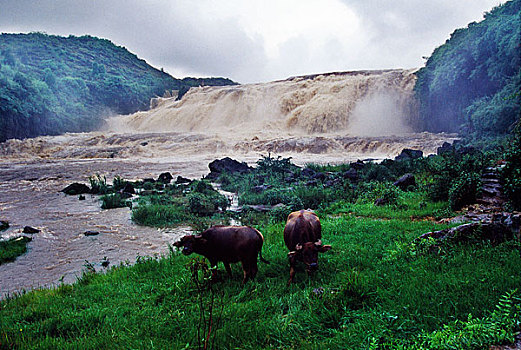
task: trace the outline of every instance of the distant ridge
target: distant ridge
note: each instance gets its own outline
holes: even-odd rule
[[[235,85],[233,81],[223,78],[193,78],[175,79],[161,69],[156,69],[123,47],[114,45],[111,41],[90,36],[74,36],[64,37],[40,33],[18,34],[4,34],[0,34],[0,142],[10,138],[23,138],[41,135],[54,135],[66,132],[77,132],[94,130],[100,126],[106,116],[113,114],[125,114],[148,109],[150,98],[163,95],[165,91],[178,90],[180,95],[184,94],[190,87],[202,85]]]

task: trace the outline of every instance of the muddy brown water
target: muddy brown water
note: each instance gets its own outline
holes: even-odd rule
[[[88,177],[97,173],[106,175],[109,183],[114,176],[119,175],[127,179],[136,179],[148,177],[156,178],[162,171],[170,171],[173,175],[180,174],[196,178],[207,172],[201,161],[199,167],[196,162],[186,163],[182,161],[160,163],[97,159],[99,160],[72,160],[19,162],[13,161],[0,164],[0,218],[10,222],[10,229],[1,233],[2,238],[16,237],[22,234],[23,227],[29,225],[41,231],[30,236],[34,239],[28,244],[28,252],[12,262],[0,265],[0,296],[41,287],[47,287],[61,283],[72,283],[81,275],[87,262],[92,263],[98,272],[104,270],[100,263],[106,259],[112,265],[135,262],[137,256],[150,256],[167,254],[169,245],[180,236],[190,232],[190,227],[179,227],[168,229],[159,229],[135,225],[130,218],[130,210],[126,208],[101,210],[98,196],[87,195],[85,200],[80,201],[77,196],[69,196],[60,192],[68,183],[77,182],[88,183]],[[85,236],[84,231],[98,231],[99,235]]]

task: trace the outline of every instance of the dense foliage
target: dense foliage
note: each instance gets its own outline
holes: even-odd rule
[[[505,152],[504,157],[505,165],[502,171],[502,175],[505,193],[510,202],[509,203],[514,210],[521,211],[521,125],[519,122],[513,135],[511,143]]]
[[[189,87],[202,84],[211,85],[226,85],[235,83],[227,79],[221,78],[196,79],[194,78],[176,79],[161,70],[155,69],[123,47],[116,46],[108,40],[87,36],[77,37],[73,36],[63,37],[39,33],[21,34],[4,34],[0,34],[0,142],[10,138],[22,138],[49,134],[53,135],[68,131],[90,131],[100,126],[104,117],[114,113],[125,114],[148,108],[151,96],[163,96],[165,91],[178,90],[182,93],[187,91]]]
[[[511,131],[512,126],[520,117],[521,84],[521,0],[512,0],[486,13],[483,21],[469,24],[467,28],[455,30],[447,42],[435,50],[428,60],[425,67],[418,71],[415,89],[421,104],[421,113],[426,130],[437,132],[445,131],[460,132],[477,136],[506,134]]]

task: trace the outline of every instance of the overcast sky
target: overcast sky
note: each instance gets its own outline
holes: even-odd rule
[[[175,77],[196,76],[223,76],[242,83],[261,82],[287,78],[291,76],[334,71],[369,69],[421,67],[424,63],[422,56],[429,56],[436,47],[442,44],[456,28],[465,27],[469,22],[482,20],[483,13],[506,1],[493,0],[228,0],[0,0],[0,32],[23,32],[38,31],[66,36],[87,34],[108,39],[128,49],[157,68],[163,68]]]

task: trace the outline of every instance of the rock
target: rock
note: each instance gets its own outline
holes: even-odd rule
[[[326,179],[326,175],[324,173],[320,172],[316,173],[313,177],[315,179],[320,181],[324,181]]]
[[[364,162],[361,160],[357,160],[357,162],[350,163],[350,168],[357,170],[360,170],[364,168],[365,166]]]
[[[352,168],[348,169],[350,170],[345,171],[342,175],[344,178],[348,179],[352,182],[354,182],[358,181],[359,177],[358,171],[356,169]]]
[[[444,142],[441,147],[438,147],[437,150],[437,155],[440,155],[448,153],[455,151],[454,150],[453,146],[449,143],[448,142]]]
[[[416,186],[416,183],[414,175],[410,173],[407,173],[401,177],[396,181],[393,184],[398,187],[402,190],[406,190],[411,186]]]
[[[149,143],[145,141],[145,142],[140,143],[141,146],[147,146],[148,144]]]
[[[404,148],[402,151],[399,155],[395,157],[395,160],[399,160],[416,159],[424,157],[423,156],[423,152],[420,150],[416,150]]]
[[[84,234],[86,236],[94,236],[99,234],[99,232],[98,231],[94,231],[88,230],[89,231],[85,231]]]
[[[41,231],[38,229],[34,228],[30,226],[26,226],[24,227],[22,232],[28,234],[33,234],[38,233]]]
[[[129,182],[126,182],[124,187],[123,187],[121,191],[122,193],[135,194],[135,189],[133,184]]]
[[[210,173],[206,178],[213,179],[217,178],[221,173],[245,173],[250,172],[252,168],[248,166],[245,162],[239,162],[228,157],[212,161],[209,165]]]
[[[259,186],[254,186],[252,189],[253,192],[257,193],[261,193],[273,187],[270,185],[257,185]]]
[[[80,194],[78,199],[80,200],[84,200],[87,198],[85,196],[81,194],[81,196]]]
[[[92,191],[91,190],[87,185],[79,183],[72,183],[66,187],[62,190],[60,191],[68,195],[76,195],[89,193]]]
[[[175,182],[177,184],[183,184],[188,183],[188,184],[192,182],[192,180],[187,178],[181,177],[183,176],[178,176]]]
[[[2,220],[0,220],[0,231],[3,231],[8,229],[9,228],[9,224],[8,221]]]
[[[173,176],[169,173],[171,172],[164,172],[159,175],[157,182],[160,182],[165,184],[169,184],[173,178]]]
[[[417,240],[429,238],[431,237],[435,239],[444,240],[450,240],[459,243],[465,243],[478,240],[481,241],[489,241],[493,244],[498,244],[513,239],[514,235],[512,231],[504,224],[500,222],[477,222],[473,223],[468,223],[455,227],[438,231],[430,232],[421,235]]]
[[[314,177],[316,173],[313,169],[305,167],[302,171],[302,176],[313,178]]]
[[[374,201],[374,205],[377,206],[383,206],[388,204],[390,202],[384,198],[378,198]]]

